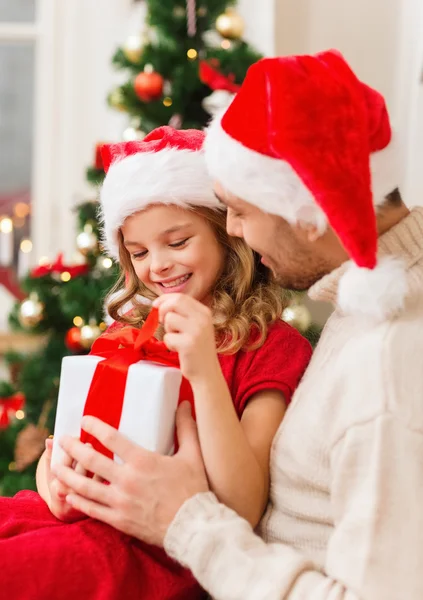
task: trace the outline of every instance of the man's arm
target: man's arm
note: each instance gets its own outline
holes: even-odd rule
[[[198,495],[184,504],[169,529],[165,539],[165,548],[172,557],[191,569],[202,586],[217,600],[256,600],[260,599],[317,600],[399,600],[403,598],[410,600],[423,598],[423,580],[420,573],[423,560],[423,436],[421,432],[411,430],[395,417],[385,414],[349,429],[333,448],[331,459],[332,482],[331,491],[336,526],[328,545],[325,573],[320,572],[305,556],[285,544],[267,545],[255,535],[249,525],[232,511],[217,502],[212,494]]]

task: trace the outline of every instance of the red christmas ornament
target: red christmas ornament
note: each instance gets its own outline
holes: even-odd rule
[[[134,88],[137,95],[143,102],[149,102],[158,99],[163,93],[164,79],[159,73],[152,71],[154,72],[142,72],[137,75],[134,82]]]
[[[84,350],[84,348],[81,343],[81,332],[80,328],[76,327],[72,327],[72,328],[68,330],[65,336],[65,344],[67,348],[73,352],[80,352]]]
[[[22,410],[25,404],[25,397],[23,393],[18,392],[11,396],[3,398],[0,398],[0,429],[5,429],[9,427],[11,419],[15,416],[18,410]]]

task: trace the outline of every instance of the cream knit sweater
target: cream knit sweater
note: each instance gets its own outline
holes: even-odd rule
[[[374,326],[356,317],[346,317],[336,310],[327,324],[311,363],[275,438],[271,461],[271,485],[270,504],[260,526],[260,539],[238,515],[218,502],[212,493],[198,495],[184,504],[167,533],[165,546],[168,553],[191,570],[202,585],[216,600],[359,600],[423,600],[423,208],[418,208],[380,239],[380,255],[392,254],[403,258],[407,264],[409,292],[404,313],[393,321]],[[310,295],[315,299],[334,302],[341,268],[327,276],[312,288]]]

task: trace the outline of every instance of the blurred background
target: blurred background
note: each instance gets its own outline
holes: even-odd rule
[[[249,65],[263,55],[311,53],[330,48],[339,48],[361,79],[383,92],[404,148],[401,190],[407,205],[423,204],[423,1],[417,0],[249,0],[41,0],[0,0],[0,378],[0,495],[33,486],[34,465],[54,421],[61,358],[68,353],[85,353],[106,325],[102,313],[103,294],[116,278],[116,268],[100,249],[96,216],[96,198],[103,174],[99,149],[103,142],[140,139],[153,128],[167,123],[177,127],[203,127],[215,110],[224,105],[236,91]],[[329,307],[313,305],[305,298],[295,298],[284,318],[315,340],[329,313]]]

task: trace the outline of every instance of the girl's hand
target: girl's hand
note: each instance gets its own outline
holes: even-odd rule
[[[49,438],[46,440],[45,465],[47,477],[47,484],[49,489],[50,499],[48,503],[50,511],[58,519],[67,522],[74,522],[86,518],[86,515],[75,509],[66,501],[66,497],[70,490],[56,477],[51,473],[51,463],[53,440]],[[62,464],[68,467],[72,467],[73,459],[67,453]],[[85,469],[76,465],[75,470],[82,475],[86,474]]]
[[[169,349],[178,352],[182,374],[193,384],[220,372],[220,365],[217,357],[215,336],[210,309],[191,297],[184,294],[167,294],[161,296],[154,301],[153,306],[158,308],[160,321],[164,326],[165,331],[164,342]]]

